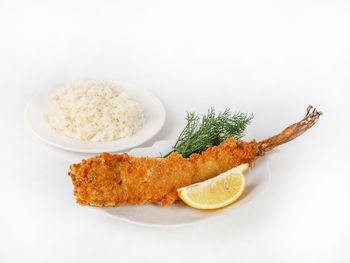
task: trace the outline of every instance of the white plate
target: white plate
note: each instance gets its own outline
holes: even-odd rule
[[[214,210],[198,210],[185,205],[182,201],[178,201],[173,205],[165,207],[158,205],[140,205],[112,207],[90,207],[98,211],[103,212],[117,219],[137,224],[155,226],[173,226],[189,224],[205,220],[215,216],[229,215],[248,204],[258,197],[266,188],[270,179],[270,171],[267,158],[266,156],[255,162],[252,167],[245,172],[247,183],[243,194],[235,203],[222,209]],[[165,154],[169,152],[173,143],[166,141],[160,141],[155,143],[152,147],[134,149],[128,153],[134,156],[145,156],[158,157],[160,153]]]
[[[56,132],[49,124],[45,115],[45,108],[50,98],[60,87],[57,87],[45,90],[35,96],[29,101],[26,112],[26,119],[29,126],[34,133],[36,135],[45,142],[51,145],[62,149],[76,152],[91,153],[111,152],[122,151],[139,145],[150,139],[158,133],[162,127],[165,121],[165,110],[160,100],[147,90],[125,82],[119,81],[113,81],[122,87],[125,91],[129,95],[140,103],[144,110],[146,121],[145,125],[131,137],[109,142],[85,142],[71,139]]]

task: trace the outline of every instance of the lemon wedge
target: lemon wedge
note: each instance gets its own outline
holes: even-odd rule
[[[227,171],[215,177],[205,181],[177,189],[179,197],[188,205],[195,208],[200,209],[216,209],[224,207],[232,203],[239,198],[239,196],[243,193],[246,183],[246,179],[243,173],[250,165],[246,163],[241,165]]]

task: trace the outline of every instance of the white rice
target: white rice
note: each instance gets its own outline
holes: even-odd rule
[[[69,81],[64,88],[58,90],[56,94],[51,98],[47,106],[46,111],[47,120],[54,130],[61,134],[70,138],[82,141],[93,141],[97,142],[106,141],[112,141],[131,136],[144,125],[145,121],[143,110],[140,104],[131,98],[116,84],[112,82],[94,80],[84,78]]]

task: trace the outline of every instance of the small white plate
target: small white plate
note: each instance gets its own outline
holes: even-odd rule
[[[164,207],[155,204],[149,205],[125,205],[117,207],[90,207],[95,210],[106,213],[114,218],[132,223],[151,226],[173,226],[184,225],[198,222],[217,216],[229,215],[250,203],[264,192],[270,180],[270,170],[267,158],[266,156],[255,162],[245,173],[246,177],[246,187],[241,197],[236,202],[229,206],[221,209],[213,210],[198,210],[185,205],[182,201],[178,201],[174,204],[170,206]],[[134,149],[129,152],[130,155],[137,156],[144,156],[159,157],[160,153],[165,154],[169,152],[173,143],[168,141],[160,141],[155,143],[152,147]]]
[[[121,151],[135,147],[145,142],[150,139],[158,133],[162,127],[165,121],[166,115],[164,107],[160,100],[147,90],[125,82],[119,81],[113,81],[117,84],[120,85],[123,90],[134,99],[138,101],[142,106],[144,110],[146,122],[144,126],[132,136],[128,138],[124,138],[119,140],[106,142],[87,142],[70,139],[56,132],[49,124],[45,115],[45,108],[50,98],[60,87],[57,87],[45,90],[32,98],[29,102],[26,111],[26,119],[29,126],[34,133],[36,135],[45,142],[51,145],[62,149],[76,152],[89,153],[114,152]]]

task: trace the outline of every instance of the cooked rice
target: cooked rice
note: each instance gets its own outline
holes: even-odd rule
[[[46,113],[47,119],[50,125],[59,133],[70,138],[82,141],[93,141],[97,142],[106,141],[112,141],[131,136],[143,126],[145,122],[144,114],[141,105],[126,94],[120,86],[113,82],[101,81],[83,78],[69,81],[64,88],[59,89],[55,95],[50,100],[47,106]]]

